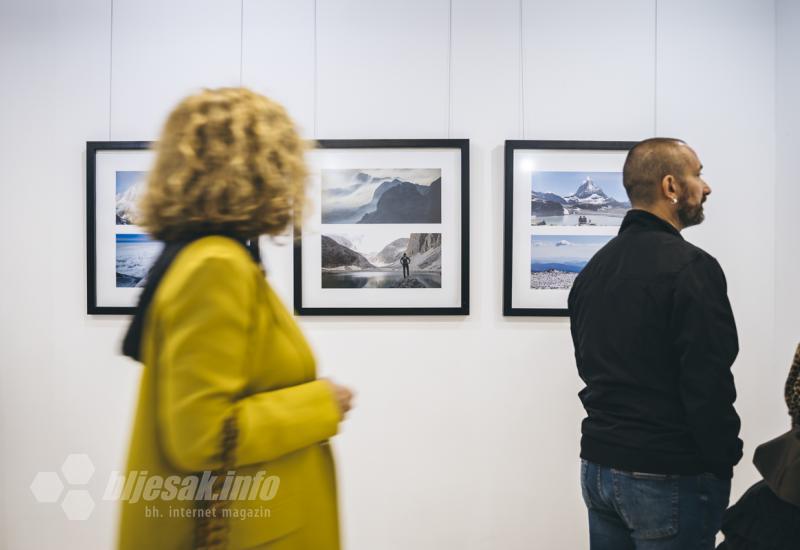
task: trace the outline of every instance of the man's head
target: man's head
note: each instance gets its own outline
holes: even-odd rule
[[[629,151],[623,170],[623,183],[633,207],[650,211],[670,221],[680,229],[701,223],[704,218],[702,205],[711,192],[710,188],[701,177],[702,165],[694,151],[683,141],[670,138],[652,138],[640,142]]]

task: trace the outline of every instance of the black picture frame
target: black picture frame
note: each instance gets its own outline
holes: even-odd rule
[[[507,140],[505,144],[504,157],[504,215],[503,242],[503,288],[502,293],[503,315],[510,317],[529,317],[533,316],[554,317],[561,317],[568,316],[567,308],[537,307],[513,307],[513,274],[512,270],[514,247],[514,200],[515,182],[514,157],[516,152],[522,150],[536,150],[599,151],[628,151],[638,142],[632,141],[579,141],[557,140]]]
[[[154,142],[148,141],[87,141],[86,146],[86,194],[87,278],[87,315],[132,315],[136,309],[135,303],[126,306],[112,305],[103,305],[98,298],[98,256],[97,199],[98,193],[97,160],[98,153],[106,151],[144,151],[151,150]],[[246,243],[249,248],[253,249],[258,247],[258,240],[254,239]],[[138,302],[138,295],[134,301]]]
[[[97,254],[97,190],[97,157],[99,152],[108,151],[141,151],[150,149],[153,143],[149,141],[87,141],[86,146],[86,220],[87,242],[87,315],[131,315],[135,310],[135,306],[109,306],[98,303],[98,295],[97,286],[98,282],[97,271],[98,267]]]
[[[293,301],[296,315],[304,316],[469,316],[470,279],[469,274],[470,258],[469,254],[470,230],[470,216],[469,139],[322,139],[315,142],[318,149],[408,149],[412,148],[447,149],[457,149],[460,155],[460,271],[460,304],[454,307],[308,307],[303,305],[303,287],[302,229],[298,229],[295,235],[293,256],[294,286]]]

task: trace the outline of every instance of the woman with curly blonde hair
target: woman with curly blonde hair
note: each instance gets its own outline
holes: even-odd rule
[[[266,282],[258,256],[245,243],[263,234],[281,234],[303,206],[306,170],[303,144],[283,107],[260,95],[240,87],[204,91],[183,100],[169,116],[156,149],[156,159],[141,203],[139,224],[166,245],[152,268],[122,349],[125,354],[144,363],[122,498],[120,549],[259,548],[278,550],[337,550],[339,546],[335,475],[328,439],[337,433],[339,423],[350,407],[352,395],[347,388],[317,378],[313,356],[296,323]]]

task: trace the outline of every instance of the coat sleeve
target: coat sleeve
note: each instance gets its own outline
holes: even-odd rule
[[[731,367],[738,353],[738,339],[733,313],[727,296],[726,281],[721,268],[715,259],[707,255],[700,255],[682,270],[677,279],[670,329],[679,363],[679,387],[686,417],[692,436],[709,471],[724,477],[731,477],[733,467],[742,458],[742,443],[739,438],[740,420],[733,406],[736,394]]]
[[[248,265],[238,258],[211,256],[201,259],[179,278],[179,291],[171,292],[158,319],[161,325],[158,329],[157,402],[160,437],[164,453],[176,468],[186,471],[200,471],[219,467],[223,422],[232,415],[236,416],[238,437],[235,455],[237,466],[268,461],[324,440],[336,434],[341,416],[333,394],[324,381],[315,381],[281,389],[243,396],[248,382],[247,359],[255,305],[256,281]]]

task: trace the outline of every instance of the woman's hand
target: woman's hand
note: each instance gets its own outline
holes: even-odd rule
[[[355,394],[349,388],[339,385],[328,379],[323,378],[324,381],[327,382],[330,387],[343,418],[346,414],[353,406],[352,401]]]

